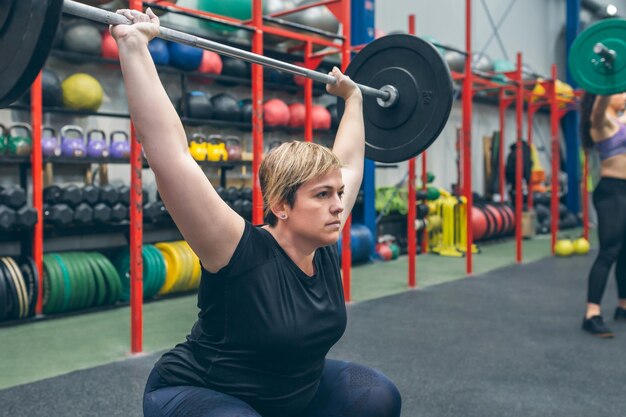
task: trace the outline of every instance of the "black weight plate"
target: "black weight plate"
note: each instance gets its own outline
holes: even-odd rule
[[[430,146],[437,138],[447,122],[453,102],[453,85],[448,66],[443,58],[432,44],[414,36],[403,34],[396,34],[382,37],[370,43],[357,54],[345,71],[355,82],[377,89],[389,84],[398,90],[399,100],[391,107],[382,107],[373,96],[363,95],[364,116],[366,145],[365,154],[367,158],[377,161],[390,163],[407,160],[418,155]],[[339,98],[337,102],[338,117],[342,117],[345,107],[343,99]]]
[[[28,291],[25,283],[24,278],[18,265],[13,258],[9,257],[4,257],[3,260],[7,266],[11,271],[15,279],[16,285],[18,289],[20,296],[20,318],[26,318],[28,315],[29,306],[29,302]]]
[[[11,272],[4,263],[0,261],[0,269],[4,277],[7,284],[7,314],[6,319],[15,319],[19,317],[20,309],[18,294],[18,290],[15,282]]]
[[[20,268],[24,278],[25,283],[27,288],[29,299],[29,309],[28,315],[29,317],[34,315],[38,296],[38,286],[39,280],[36,265],[31,257],[25,257],[20,260]]]
[[[4,274],[0,269],[0,321],[5,320],[8,314],[8,285],[5,280]]]
[[[0,108],[4,108],[14,102],[26,92],[41,70],[48,56],[61,16],[63,4],[63,0],[4,0],[2,4],[4,24],[0,29],[0,51],[2,51],[2,58],[0,62]]]

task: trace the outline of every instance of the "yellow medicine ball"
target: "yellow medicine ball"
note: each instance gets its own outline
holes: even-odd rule
[[[62,82],[63,102],[65,107],[76,110],[86,110],[97,111],[102,103],[103,97],[103,90],[101,85],[96,78],[84,73],[76,73],[67,78]]]

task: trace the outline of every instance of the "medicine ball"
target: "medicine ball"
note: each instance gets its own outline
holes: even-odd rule
[[[222,60],[223,67],[222,68],[222,75],[230,77],[240,78],[245,79],[249,79],[251,72],[250,65],[246,62],[239,59],[224,57]],[[229,86],[233,86],[238,84],[238,82],[234,80],[229,80],[219,79],[218,82],[223,85]]]
[[[102,44],[101,34],[98,28],[91,24],[83,21],[78,21],[67,25],[65,29],[63,39],[63,49],[68,51],[93,55],[100,55]]]
[[[150,53],[152,57],[153,61],[156,65],[169,65],[170,61],[170,54],[168,46],[166,40],[155,38],[149,42],[148,47]]]
[[[289,107],[281,100],[277,99],[272,99],[265,102],[263,106],[263,112],[264,124],[268,126],[284,126],[288,125],[289,121],[290,115]]]
[[[213,118],[217,120],[232,121],[240,121],[240,109],[239,104],[236,98],[229,94],[225,93],[220,94],[215,95],[211,98],[211,102],[213,107]]]
[[[199,65],[198,71],[202,73],[221,74],[223,67],[222,60],[219,54],[212,51],[207,50],[203,50],[203,54],[200,66]]]
[[[339,125],[338,115],[337,110],[337,105],[335,104],[331,104],[326,107],[329,112],[331,116],[331,128],[333,129],[337,129]]]
[[[104,58],[118,60],[119,58],[119,50],[116,41],[110,33],[108,29],[102,32],[101,48],[101,56]]]
[[[63,103],[65,107],[77,110],[86,110],[97,111],[102,103],[103,97],[103,89],[97,79],[90,75],[83,73],[76,73],[65,79],[62,83]]]
[[[252,104],[252,100],[250,99],[244,99],[239,101],[240,113],[240,121],[246,123],[252,123],[252,111],[253,113]]]
[[[60,79],[54,71],[44,68],[42,74],[42,104],[45,106],[63,106],[63,92]],[[30,88],[22,97],[20,100],[26,104],[30,104],[31,93]]]
[[[288,125],[295,128],[304,126],[305,122],[306,111],[304,103],[297,103],[297,102],[289,105],[290,116]]]
[[[205,119],[211,119],[213,116],[213,105],[209,96],[205,93],[201,91],[190,91],[185,96],[184,108],[186,109],[186,113],[190,118]]]
[[[175,67],[183,70],[190,71],[198,69],[201,63],[203,55],[203,50],[199,48],[194,47],[174,42],[169,42],[168,46],[170,58],[170,64]]]
[[[313,105],[311,112],[312,123],[313,125],[313,129],[330,129],[331,125],[331,115],[329,111],[325,107],[318,105]]]

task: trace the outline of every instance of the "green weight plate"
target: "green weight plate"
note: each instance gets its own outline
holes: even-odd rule
[[[108,279],[112,291],[110,299],[114,300],[111,303],[113,304],[119,300],[121,296],[122,290],[122,283],[120,277],[111,261],[103,255],[99,253],[97,253],[101,267]]]
[[[94,278],[93,273],[86,259],[86,255],[84,252],[76,253],[76,259],[77,263],[82,269],[82,279],[87,289],[87,297],[85,303],[86,307],[90,307],[94,306],[95,301],[96,297],[96,287]]]
[[[53,313],[57,313],[60,312],[63,304],[64,296],[64,281],[63,272],[60,267],[60,266],[54,257],[47,255],[49,256],[49,260],[51,275],[51,280],[52,300],[53,300],[51,308]]]
[[[99,306],[104,304],[106,300],[107,294],[107,286],[105,282],[105,278],[103,273],[94,258],[92,253],[85,253],[85,260],[91,271],[91,273],[95,286],[94,294],[95,292],[94,305]]]
[[[62,302],[60,306],[59,312],[64,312],[68,310],[72,304],[72,284],[71,280],[70,273],[62,258],[59,254],[52,254],[53,259],[55,260],[61,270],[62,274],[63,292]]]
[[[89,307],[91,305],[92,291],[89,282],[90,277],[81,260],[82,255],[78,252],[73,252],[68,254],[69,262],[74,270],[74,280],[78,289],[79,289],[81,295],[79,299],[80,301],[77,308],[82,309]]]
[[[56,262],[48,255],[43,255],[43,292],[42,296],[43,312],[45,314],[50,314],[56,312],[58,301],[57,301],[59,292],[58,287],[58,275]]]
[[[569,69],[572,76],[580,88],[594,94],[609,95],[626,91],[626,20],[622,19],[612,18],[595,23],[578,35],[571,47],[568,60]],[[609,65],[603,63],[600,56],[594,52],[594,46],[599,43],[616,52],[614,61]]]
[[[156,284],[154,290],[154,295],[158,294],[165,282],[166,271],[165,266],[165,262],[163,257],[161,251],[157,249],[154,245],[147,245],[147,248],[151,251],[155,258],[158,274]]]
[[[105,297],[104,304],[111,305],[115,303],[119,298],[119,278],[116,271],[113,277],[111,277],[103,257],[100,253],[94,252],[92,255],[95,264],[98,268],[104,278],[105,292]]]
[[[71,287],[71,292],[70,303],[66,310],[77,310],[83,308],[85,299],[85,289],[83,283],[80,281],[79,272],[74,260],[74,256],[72,252],[60,254],[58,255],[62,260],[64,266],[67,269]]]
[[[142,248],[143,276],[143,300],[149,299],[153,297],[153,290],[156,284],[155,273],[156,266],[155,264],[154,257],[145,244]]]

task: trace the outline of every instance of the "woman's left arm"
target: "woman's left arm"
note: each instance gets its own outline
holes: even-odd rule
[[[338,79],[337,84],[326,86],[329,92],[343,98],[345,102],[345,110],[339,125],[332,150],[339,158],[343,164],[342,173],[343,181],[345,185],[343,199],[344,210],[342,214],[342,225],[344,224],[354,205],[359,191],[363,175],[365,139],[363,115],[363,100],[361,91],[349,77],[342,74],[338,69],[334,68],[331,74]]]

